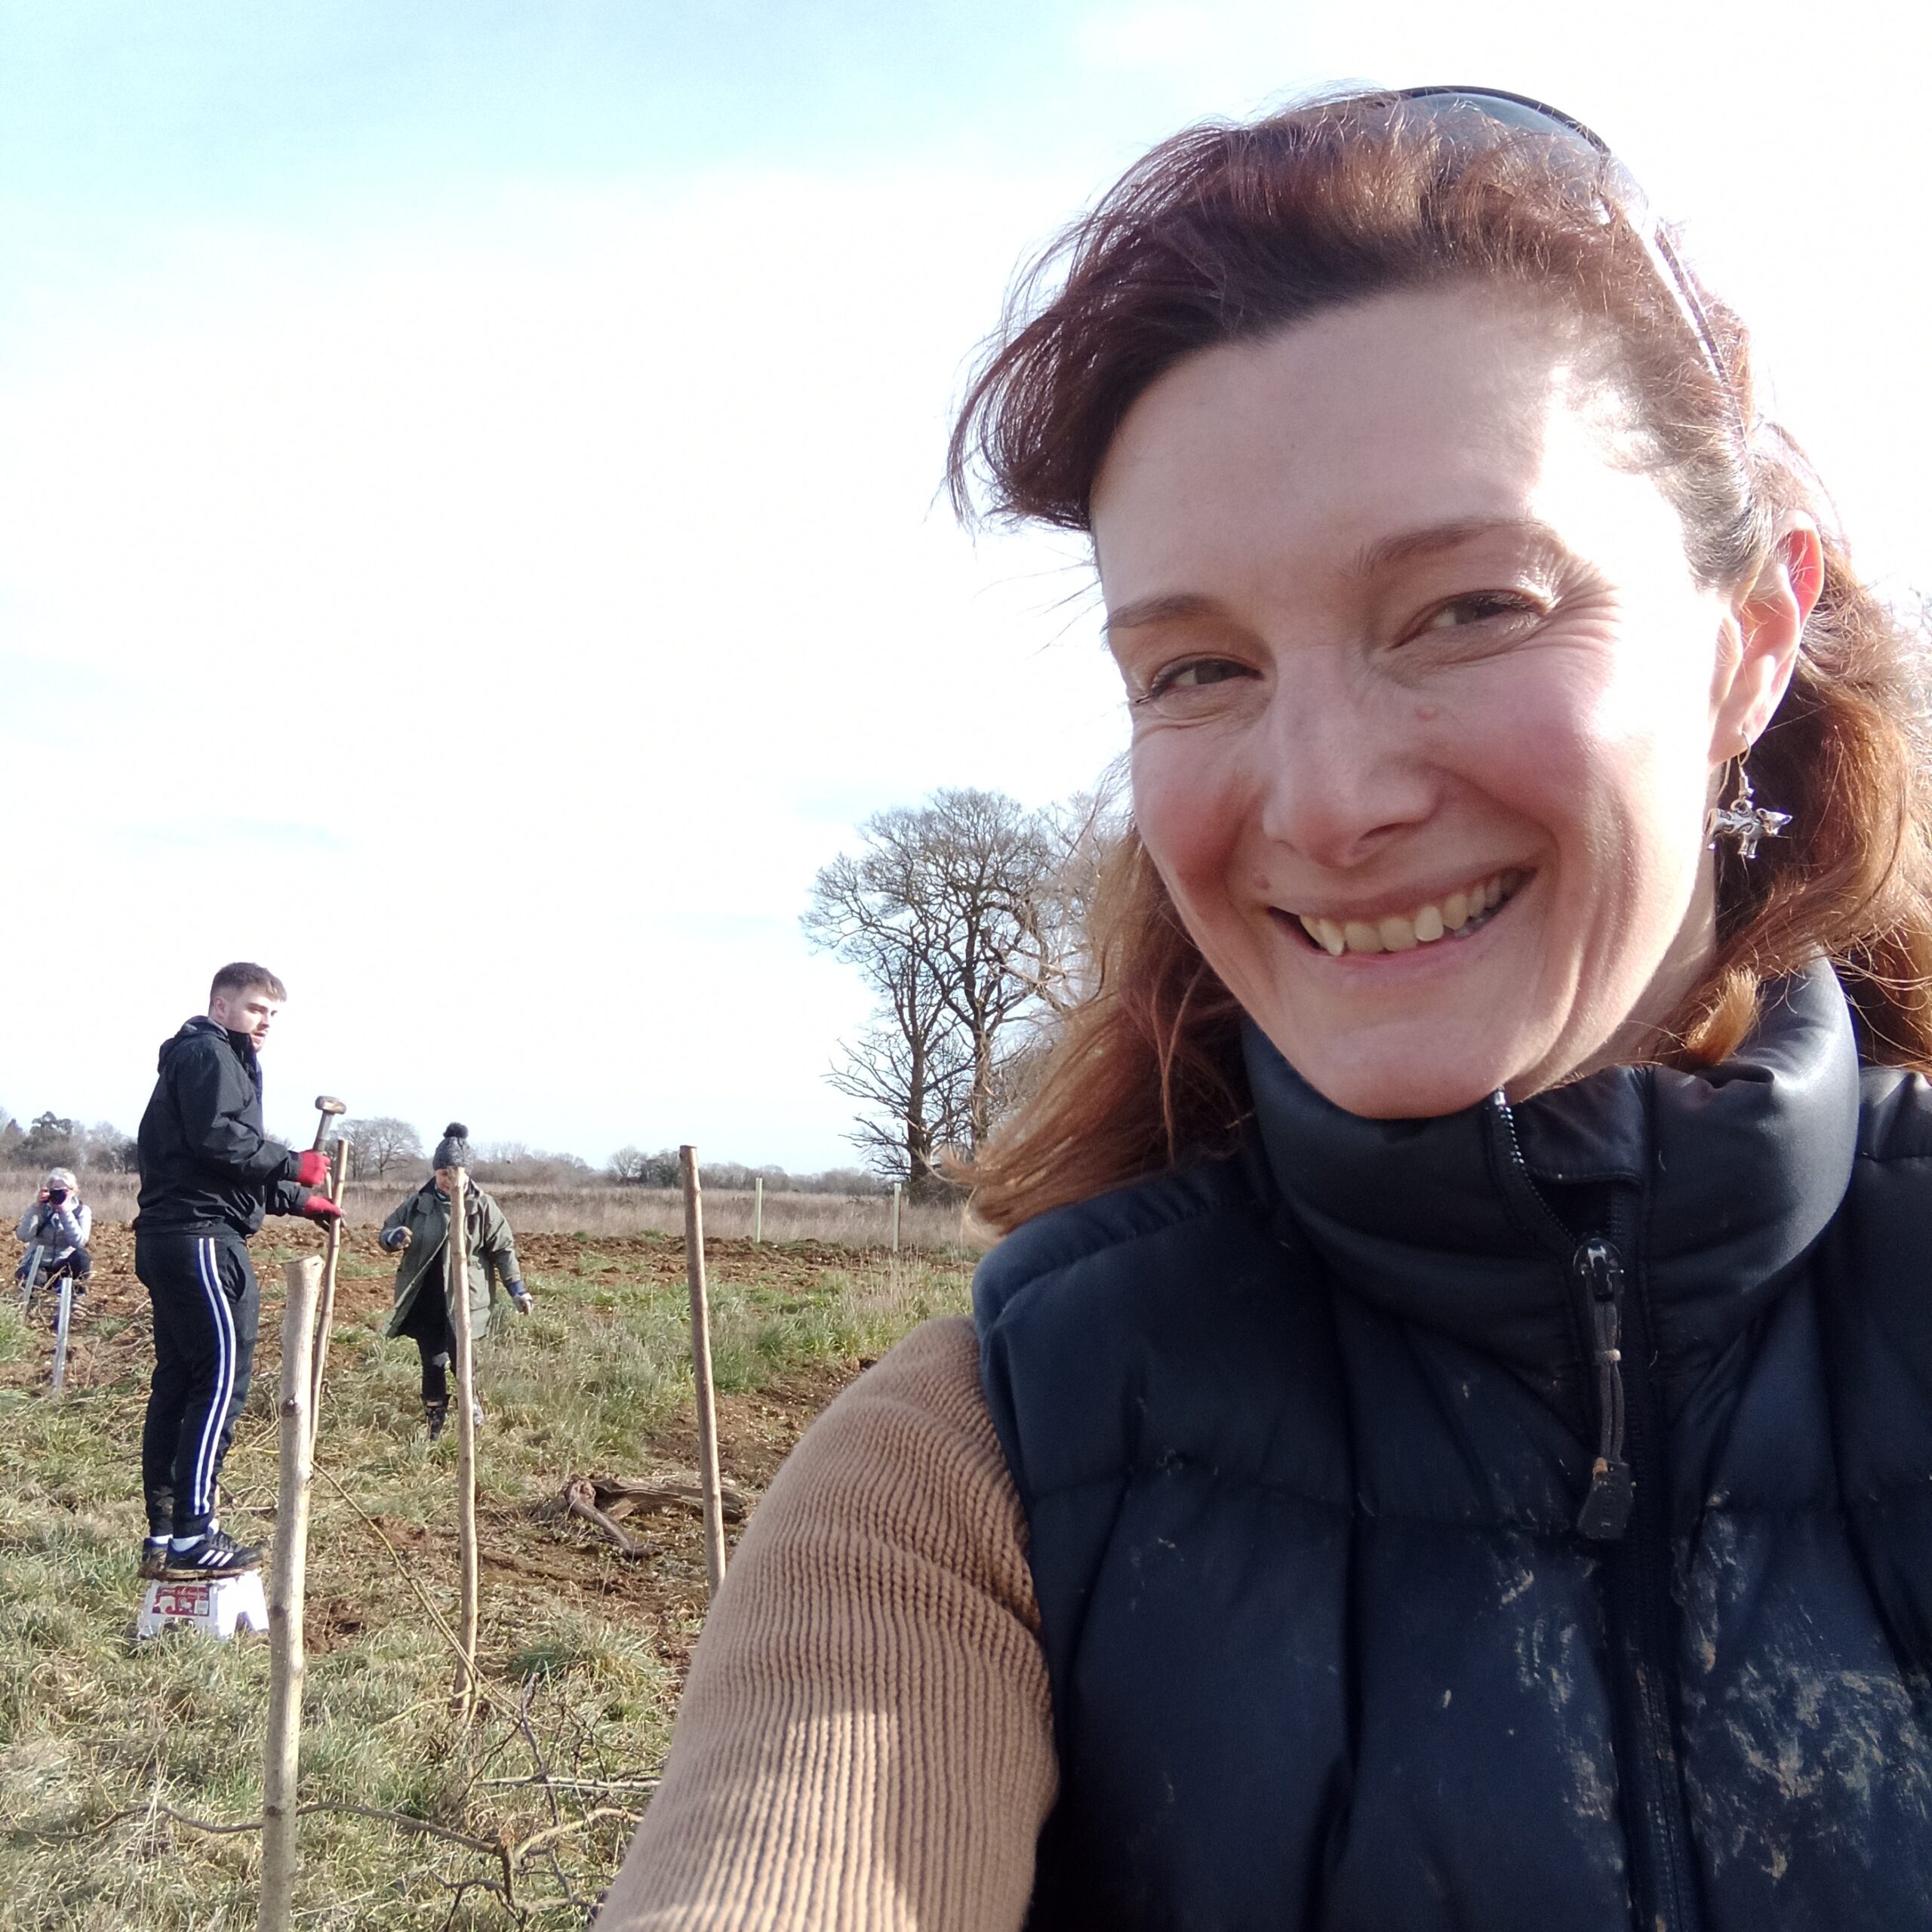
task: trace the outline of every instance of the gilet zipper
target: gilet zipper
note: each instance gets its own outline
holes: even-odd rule
[[[1627,1427],[1626,1390],[1620,1349],[1624,1282],[1621,1263],[1616,1250],[1602,1236],[1592,1235],[1577,1245],[1571,1257],[1570,1270],[1584,1291],[1594,1364],[1599,1419],[1599,1444],[1588,1491],[1577,1523],[1580,1534],[1595,1541],[1614,1541],[1623,1538],[1631,1520],[1634,1500],[1634,1475],[1624,1455]]]
[[[1690,1850],[1690,1836],[1672,1706],[1678,1658],[1670,1599],[1671,1540],[1661,1414],[1650,1371],[1652,1348],[1643,1297],[1632,1293],[1616,1227],[1576,1240],[1543,1195],[1524,1161],[1512,1110],[1500,1093],[1494,1103],[1502,1126],[1508,1189],[1540,1241],[1565,1262],[1567,1281],[1580,1294],[1596,1392],[1598,1450],[1577,1525],[1582,1535],[1601,1545],[1607,1626],[1617,1694],[1620,1771],[1632,1858],[1632,1889],[1643,1932],[1700,1932],[1704,1921]]]

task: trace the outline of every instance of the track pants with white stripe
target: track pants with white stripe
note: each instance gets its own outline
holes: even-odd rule
[[[238,1237],[156,1232],[137,1235],[135,1271],[148,1291],[152,1309],[155,1359],[143,1440],[143,1475],[150,1534],[189,1537],[203,1534],[216,1510],[217,1480],[249,1386],[259,1315],[259,1293],[246,1247]]]

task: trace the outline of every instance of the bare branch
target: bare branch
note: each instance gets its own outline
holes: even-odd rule
[[[876,1023],[856,1042],[843,1044],[832,1082],[863,1104],[852,1138],[884,1172],[905,1175],[916,1191],[935,1180],[937,1150],[951,1143],[980,1146],[1038,1060],[1043,1036],[1092,986],[1084,934],[1087,915],[1117,814],[1106,791],[1035,811],[1001,792],[951,789],[936,792],[924,805],[875,814],[860,826],[861,849],[838,857],[817,878],[803,926],[812,943],[858,967],[877,1001]]]

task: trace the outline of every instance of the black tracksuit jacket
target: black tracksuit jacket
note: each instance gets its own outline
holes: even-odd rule
[[[263,1125],[261,1072],[251,1041],[205,1017],[189,1020],[160,1049],[158,1081],[140,1123],[137,1137],[140,1180],[136,1232],[250,1236],[259,1228],[266,1213],[299,1214],[309,1192],[296,1184],[299,1154],[266,1137]]]

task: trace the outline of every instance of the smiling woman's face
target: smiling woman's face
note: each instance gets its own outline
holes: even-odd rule
[[[1561,328],[1485,290],[1397,294],[1326,315],[1266,340],[1200,352],[1164,374],[1130,410],[1096,482],[1093,522],[1112,644],[1133,703],[1133,799],[1139,832],[1195,944],[1245,1009],[1306,1079],[1338,1106],[1373,1118],[1423,1117],[1470,1106],[1500,1088],[1523,1095],[1634,1044],[1697,983],[1713,944],[1713,884],[1702,830],[1714,773],[1770,716],[1741,603],[1694,581],[1675,508],[1620,453],[1616,395],[1586,369]]]

